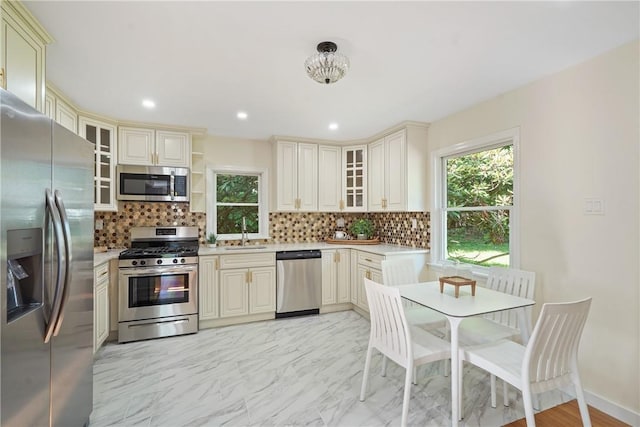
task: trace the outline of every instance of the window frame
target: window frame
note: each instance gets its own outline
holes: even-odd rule
[[[483,151],[507,145],[513,145],[513,202],[509,218],[509,268],[520,268],[520,131],[517,127],[481,137],[461,142],[432,152],[431,158],[434,186],[431,221],[432,226],[431,245],[431,263],[438,268],[451,263],[446,257],[446,241],[447,229],[445,200],[447,191],[442,187],[446,182],[446,169],[444,165],[447,158]],[[473,264],[463,264],[471,267],[472,271],[482,274],[486,274],[490,268]]]
[[[237,166],[221,165],[206,165],[206,190],[208,194],[206,196],[206,234],[215,233],[220,241],[231,240],[240,240],[242,237],[242,233],[224,234],[218,234],[217,229],[217,174],[232,175],[253,175],[258,176],[258,208],[259,228],[258,233],[248,233],[248,239],[269,239],[269,196],[268,191],[269,187],[268,170],[264,168],[257,168]]]

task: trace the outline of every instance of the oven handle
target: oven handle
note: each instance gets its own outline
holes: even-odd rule
[[[170,180],[170,196],[171,200],[174,200],[176,194],[175,191],[175,172],[173,171],[171,171]]]
[[[179,273],[197,272],[197,266],[193,265],[182,265],[184,266],[177,267],[171,266],[155,268],[146,267],[140,268],[129,268],[120,270],[122,275],[129,276],[154,275],[167,275]]]
[[[151,322],[145,323],[139,323],[128,325],[126,326],[130,329],[136,328],[147,327],[151,325],[162,324],[176,324],[188,322],[190,320],[187,318],[180,318],[182,319],[162,320],[155,320]]]

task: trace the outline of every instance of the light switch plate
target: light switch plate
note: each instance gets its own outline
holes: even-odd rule
[[[604,215],[604,200],[599,198],[585,198],[584,201],[583,213],[586,215]]]
[[[345,223],[345,222],[344,218],[338,218],[336,222],[337,222],[337,227],[344,227]]]
[[[95,222],[95,229],[98,230],[102,230],[104,227],[104,221],[101,219],[97,219]]]

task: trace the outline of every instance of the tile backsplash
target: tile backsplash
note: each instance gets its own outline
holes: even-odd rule
[[[269,217],[270,239],[260,241],[260,243],[295,243],[323,241],[332,236],[336,230],[348,231],[349,226],[356,218],[367,217],[373,221],[377,235],[383,243],[425,248],[429,248],[430,236],[430,217],[428,212],[350,213],[308,213],[270,212]],[[112,248],[124,248],[130,246],[130,228],[140,226],[199,226],[200,243],[204,244],[206,221],[205,213],[190,213],[188,203],[142,202],[123,202],[118,212],[95,212],[96,222],[102,220],[103,226],[101,230],[95,229],[94,245]],[[239,244],[239,241],[220,241],[221,245],[230,245]],[[338,218],[344,219],[345,227],[337,227]],[[416,227],[412,228],[412,220],[415,220]]]

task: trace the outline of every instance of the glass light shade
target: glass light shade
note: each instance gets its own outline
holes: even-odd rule
[[[311,56],[305,61],[305,68],[310,78],[320,83],[325,84],[335,83],[343,77],[349,68],[350,64],[349,59],[345,56],[336,52],[337,46],[331,42],[323,42],[318,45],[318,53]]]

